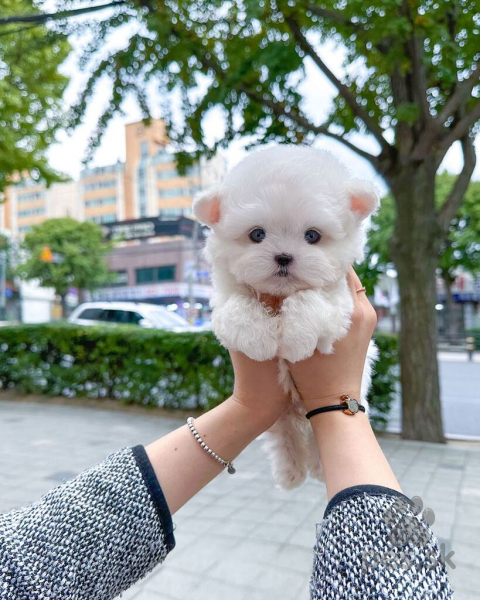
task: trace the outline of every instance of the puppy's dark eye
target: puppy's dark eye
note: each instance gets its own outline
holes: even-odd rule
[[[319,242],[322,236],[321,235],[317,230],[313,229],[310,229],[305,232],[304,237],[308,244],[315,244]]]
[[[266,236],[266,232],[261,228],[254,228],[249,234],[249,239],[255,243],[260,243],[264,240]]]

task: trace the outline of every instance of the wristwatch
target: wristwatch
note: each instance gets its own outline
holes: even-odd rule
[[[360,411],[365,413],[365,407],[358,402],[357,400],[352,398],[348,395],[342,395],[340,398],[341,404],[318,408],[310,411],[306,414],[306,418],[309,419],[313,416],[324,412],[328,412],[338,410],[342,410],[346,414],[351,416],[356,414]]]

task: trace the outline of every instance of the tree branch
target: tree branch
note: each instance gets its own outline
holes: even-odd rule
[[[356,29],[363,29],[361,24],[353,22],[353,21],[339,12],[321,7],[314,4],[309,3],[306,7],[306,9],[314,14],[319,17],[329,19],[335,22],[350,26]]]
[[[301,49],[310,57],[322,72],[337,89],[339,93],[347,103],[355,116],[362,120],[369,131],[376,139],[384,152],[390,153],[393,149],[383,136],[384,131],[378,124],[364,109],[359,103],[347,85],[343,84],[333,73],[321,59],[310,44],[304,35],[298,22],[292,16],[284,16],[285,20],[292,32]]]
[[[239,89],[256,102],[269,108],[278,116],[282,116],[292,121],[305,130],[305,131],[314,133],[318,135],[324,135],[341,143],[354,152],[371,163],[377,169],[379,169],[379,157],[369,153],[359,148],[341,135],[330,131],[324,126],[319,126],[312,123],[303,115],[293,110],[288,110],[284,105],[274,101],[257,92],[250,89],[242,84]]]
[[[439,127],[443,126],[448,119],[455,114],[456,111],[468,100],[473,89],[479,82],[480,74],[480,62],[476,64],[474,69],[468,78],[458,84],[455,92],[448,101],[441,112],[435,119]]]
[[[425,123],[431,120],[431,116],[427,96],[427,91],[428,87],[425,66],[423,62],[423,57],[424,53],[421,41],[413,32],[412,38],[408,43],[410,57],[412,62],[412,76],[413,90],[416,101],[420,107],[423,121]]]
[[[437,218],[439,226],[444,233],[447,232],[450,223],[457,213],[462,203],[476,165],[476,154],[473,140],[467,133],[461,140],[464,162],[464,166],[457,178],[450,194],[445,202],[442,206],[438,214]]]
[[[446,153],[453,143],[462,139],[469,134],[470,129],[480,118],[480,97],[471,110],[465,113],[459,121],[451,128],[447,130],[445,137],[441,140],[440,147],[441,152]]]
[[[267,97],[263,94],[248,87],[242,82],[237,89],[255,102],[269,108],[275,115],[284,117],[291,120],[306,131],[314,133],[317,135],[324,135],[339,142],[357,154],[371,163],[377,171],[382,171],[380,164],[380,156],[376,156],[365,151],[359,148],[341,135],[329,131],[327,127],[313,124],[302,114],[286,107],[286,106]],[[208,56],[204,55],[198,60],[206,67],[214,72],[219,79],[225,80],[224,72],[213,58],[211,54]],[[389,167],[386,163],[385,169]]]

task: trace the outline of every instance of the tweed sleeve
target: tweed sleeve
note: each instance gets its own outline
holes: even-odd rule
[[[121,450],[111,455],[101,464],[82,473],[74,479],[52,490],[31,506],[0,516],[0,599],[5,600],[31,600],[35,599],[62,600],[105,600],[114,598],[142,577],[165,558],[174,545],[172,520],[162,492],[144,448],[138,446]]]
[[[314,550],[314,562],[310,591],[312,600],[366,600],[443,600],[453,597],[443,558],[437,539],[419,514],[419,507],[402,494],[388,488],[370,485],[349,488],[336,495],[328,504],[322,523],[317,526],[317,540]]]

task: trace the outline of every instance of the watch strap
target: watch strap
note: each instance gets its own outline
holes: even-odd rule
[[[356,400],[346,395],[341,397],[342,403],[340,404],[317,408],[310,411],[306,414],[306,418],[309,419],[315,415],[323,413],[332,411],[341,410],[348,415],[353,415],[360,411],[365,413],[365,407]]]

